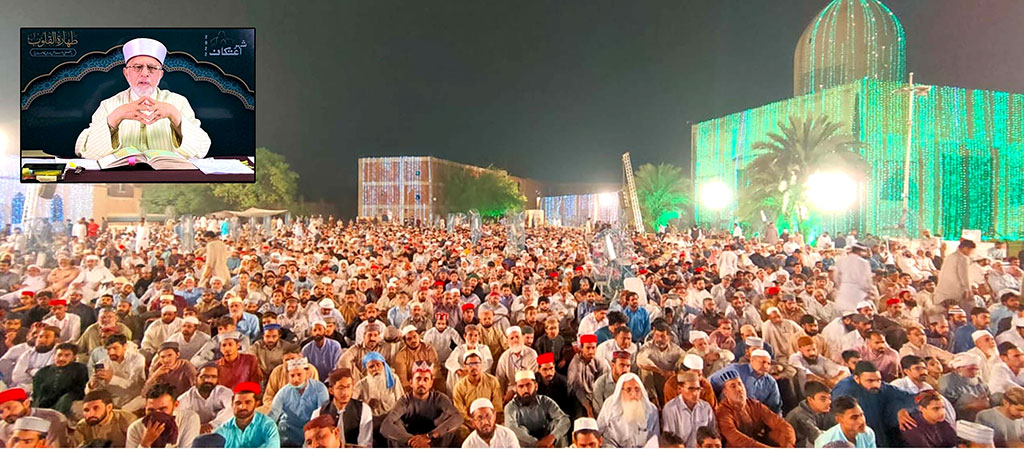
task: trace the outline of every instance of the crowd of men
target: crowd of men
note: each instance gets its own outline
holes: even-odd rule
[[[721,447],[904,447],[1015,446],[1024,444],[1024,319],[1018,294],[1024,272],[1002,243],[983,253],[969,239],[947,245],[926,231],[914,241],[822,234],[810,245],[801,235],[775,232],[748,240],[741,232],[714,234],[698,230],[632,236],[633,262],[608,262],[592,245],[589,229],[529,228],[523,249],[508,250],[504,226],[485,226],[481,233],[318,218],[286,224],[279,219],[262,239],[247,232],[235,237],[222,221],[199,217],[196,249],[187,251],[179,226],[141,222],[130,227],[108,227],[80,221],[40,251],[17,235],[0,247],[0,303],[4,333],[0,348],[0,442],[9,447]],[[618,273],[627,276],[627,289],[619,288]]]

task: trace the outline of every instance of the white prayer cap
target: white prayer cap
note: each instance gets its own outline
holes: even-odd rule
[[[84,260],[98,260],[100,259],[99,256],[92,254],[85,256]]]
[[[174,299],[174,295],[172,294],[163,294],[160,296],[160,300],[172,300]]]
[[[409,324],[411,325],[407,325],[401,329],[401,334],[403,337],[408,334],[417,330],[416,326]]]
[[[472,356],[476,356],[483,360],[483,356],[482,355],[479,351],[475,350],[470,350],[465,353],[462,357],[461,361],[464,365],[467,359]]]
[[[320,325],[326,328],[326,322],[321,319],[318,319],[311,322],[310,327],[312,328],[319,324]]]
[[[763,348],[764,344],[764,340],[756,336],[752,336],[745,339],[744,342],[747,346]]]
[[[453,289],[448,290],[448,293],[455,294],[459,294],[461,293],[459,289],[455,288],[451,288]]]
[[[14,425],[14,430],[23,430],[40,432],[45,434],[49,431],[51,423],[45,419],[33,416],[26,416],[17,420]]]
[[[754,350],[751,354],[751,358],[756,357],[758,357],[771,358],[770,354],[765,350],[761,349],[756,349],[758,350]]]
[[[197,317],[193,316],[189,316],[184,318],[184,323],[199,325],[200,321]]]
[[[1015,316],[1012,321],[1012,326],[1016,328],[1024,328],[1024,317],[1016,316]]]
[[[321,283],[325,284],[329,284],[332,283],[332,279],[329,277],[326,276],[321,279]]]
[[[994,429],[977,423],[961,420],[956,421],[956,430],[958,438],[977,444],[981,444],[994,446]]]
[[[233,303],[239,303],[239,304],[243,303],[243,301],[240,297],[236,296],[232,296],[227,300],[227,304],[229,305]]]
[[[522,334],[522,329],[518,326],[511,326],[505,330],[505,333],[506,337],[511,335],[513,333],[517,333]]]
[[[522,370],[516,372],[515,377],[515,381],[517,382],[521,380],[525,379],[536,380],[533,371],[529,370]]]
[[[776,307],[771,307],[766,310],[766,315],[770,316],[773,312],[781,314],[780,310]]]
[[[224,281],[223,279],[217,276],[214,276],[210,278],[210,283],[212,283],[216,281],[223,283]]]
[[[124,59],[126,63],[136,56],[143,55],[150,56],[159,60],[162,65],[164,61],[167,53],[167,49],[163,44],[156,40],[148,38],[137,38],[129,41],[123,45],[123,49]]]
[[[856,310],[859,310],[863,308],[870,308],[874,311],[874,306],[871,302],[867,301],[862,301],[856,305]]]
[[[161,313],[177,313],[177,309],[176,307],[172,305],[168,305],[161,308]]]
[[[472,402],[470,406],[469,412],[470,414],[474,413],[477,409],[482,408],[489,408],[494,409],[493,403],[489,399],[485,398],[478,398]]]
[[[327,309],[331,309],[335,308],[335,304],[333,300],[329,298],[323,298],[318,304],[320,308]]]
[[[598,431],[598,424],[596,420],[592,418],[588,417],[582,417],[575,420],[574,425],[574,433],[582,431]]]
[[[960,368],[969,366],[974,365],[976,366],[980,364],[977,359],[974,355],[965,353],[955,354],[950,364],[955,368]]]
[[[696,341],[701,339],[705,339],[705,340],[709,338],[708,334],[702,331],[690,331],[689,337],[689,341],[692,345]]]
[[[853,310],[847,310],[842,313],[842,316],[843,318],[855,315],[857,312]]]
[[[987,330],[981,329],[983,330],[978,330],[972,333],[971,336],[972,341],[976,342],[976,341],[982,337],[988,335],[986,336],[992,337],[992,334]]]
[[[308,366],[308,360],[305,358],[295,358],[287,362],[287,367],[289,371],[297,369],[306,369]]]
[[[704,370],[704,363],[703,359],[699,356],[693,354],[689,354],[684,357],[683,361],[683,365],[688,369],[693,370]]]

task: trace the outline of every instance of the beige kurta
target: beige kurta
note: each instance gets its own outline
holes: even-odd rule
[[[149,125],[133,120],[125,120],[120,123],[116,132],[112,134],[107,121],[111,111],[138,98],[128,88],[114,96],[102,101],[92,117],[91,125],[85,130],[86,140],[81,148],[76,148],[76,153],[85,158],[98,159],[111,154],[118,149],[130,146],[140,150],[156,149],[173,151],[186,158],[202,158],[206,156],[211,144],[209,136],[202,130],[200,123],[186,98],[170,91],[155,88],[151,98],[157,101],[167,103],[179,110],[181,117],[181,141],[173,136],[170,119],[165,118]]]
[[[207,280],[212,277],[218,277],[224,281],[230,280],[231,276],[226,263],[228,256],[228,250],[226,244],[220,240],[213,240],[206,245],[206,266],[204,269],[204,275]]]

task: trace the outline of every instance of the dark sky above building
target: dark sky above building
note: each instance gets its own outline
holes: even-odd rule
[[[18,28],[22,26],[254,26],[257,30],[257,144],[286,156],[301,177],[300,192],[308,199],[324,199],[338,205],[347,217],[356,213],[356,158],[367,156],[430,155],[478,165],[494,164],[514,174],[549,181],[619,181],[621,152],[631,151],[634,165],[664,162],[690,167],[690,124],[792,96],[793,49],[806,24],[829,2],[825,0],[520,1],[269,1],[183,0],[168,2],[49,0],[4,2],[0,23],[7,32],[0,47],[0,77],[0,126],[16,136],[18,112]],[[908,66],[918,82],[1024,93],[1024,0],[884,0],[904,26],[908,41]]]

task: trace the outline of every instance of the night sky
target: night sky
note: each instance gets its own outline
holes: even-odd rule
[[[257,31],[257,144],[284,155],[301,176],[300,191],[308,200],[324,199],[337,205],[345,216],[355,215],[358,156],[428,155],[479,165],[495,164],[517,175],[550,181],[613,182],[620,180],[620,154],[630,150],[635,167],[648,162],[666,162],[689,167],[690,124],[792,96],[793,51],[800,33],[828,0],[533,1],[181,1],[46,1],[1,2],[0,26],[5,30],[0,58],[0,128],[16,137],[18,112],[18,28],[22,26],[255,26]],[[1024,0],[884,0],[904,25],[908,40],[908,65],[918,82],[1024,93]]]

